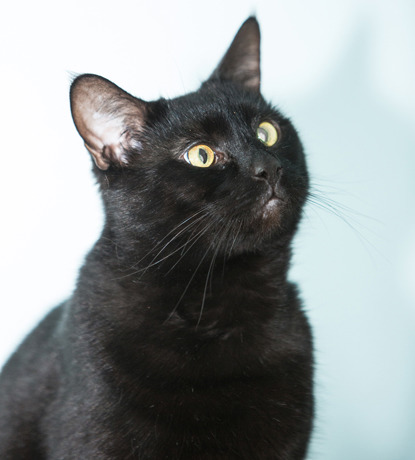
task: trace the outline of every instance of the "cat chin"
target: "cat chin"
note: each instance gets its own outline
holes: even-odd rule
[[[262,227],[269,231],[273,227],[279,227],[282,217],[286,203],[286,200],[274,192],[270,192],[268,196],[264,197],[259,204],[255,212],[255,220],[257,221],[254,226],[257,230]]]
[[[290,222],[286,221],[288,218],[283,211],[281,203],[278,199],[274,199],[262,207],[262,208],[250,222],[246,224],[245,228],[241,232],[240,239],[234,246],[234,252],[239,253],[255,251],[268,247],[274,243],[280,243],[295,231],[290,227],[295,227],[294,223],[290,220]]]
[[[281,198],[274,196],[268,200],[263,207],[261,211],[262,213],[262,217],[265,219],[272,218],[276,216],[280,213],[281,206],[283,201]]]

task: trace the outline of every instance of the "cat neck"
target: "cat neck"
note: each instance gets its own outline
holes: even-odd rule
[[[291,234],[250,249],[242,248],[225,251],[215,247],[185,248],[180,251],[173,249],[166,255],[160,247],[156,247],[152,250],[148,251],[149,241],[138,241],[134,244],[124,244],[118,239],[112,237],[110,232],[105,230],[91,253],[94,257],[93,264],[101,263],[114,273],[116,278],[124,281],[123,285],[126,289],[143,284],[151,284],[165,285],[169,292],[176,287],[181,290],[185,284],[193,285],[196,290],[200,289],[201,285],[218,281],[219,285],[228,284],[231,279],[234,284],[262,286],[269,284],[270,280],[275,284],[285,284],[291,256]]]
[[[86,292],[90,300],[95,297],[97,305],[105,305],[106,313],[120,315],[121,306],[131,324],[135,322],[131,316],[133,311],[138,323],[142,320],[141,312],[142,307],[150,309],[160,323],[180,318],[193,325],[223,322],[234,321],[236,317],[241,321],[246,321],[250,314],[261,305],[262,315],[255,314],[256,319],[264,321],[274,314],[275,304],[284,305],[288,289],[287,274],[291,252],[289,243],[270,244],[259,250],[229,256],[208,254],[203,260],[190,255],[181,259],[179,263],[170,262],[151,265],[148,261],[140,263],[140,257],[131,258],[131,252],[126,252],[107,235],[103,235],[89,255],[83,270],[86,276],[81,276],[78,292],[84,296]],[[82,285],[82,279],[89,279],[88,287]],[[95,281],[91,287],[91,277]]]

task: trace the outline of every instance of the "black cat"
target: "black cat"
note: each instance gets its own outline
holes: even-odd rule
[[[84,262],[73,297],[52,311],[32,332],[5,366],[0,379],[0,456],[1,460],[184,459],[192,460],[235,459],[304,459],[313,419],[312,372],[312,347],[310,329],[300,306],[295,286],[287,281],[291,244],[308,192],[308,177],[302,146],[292,123],[264,100],[260,93],[259,28],[256,20],[250,17],[242,26],[216,70],[198,91],[175,99],[145,102],[132,96],[105,79],[94,75],[81,75],[71,86],[71,105],[74,122],[95,162],[94,169],[102,194],[106,215],[102,235]]]

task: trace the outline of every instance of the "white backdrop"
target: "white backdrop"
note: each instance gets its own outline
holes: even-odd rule
[[[315,334],[317,419],[310,460],[409,460],[415,458],[415,139],[415,3],[410,0],[322,0],[232,1],[212,0],[208,2],[107,0],[23,1],[0,6],[0,151],[2,168],[0,184],[1,221],[0,228],[0,365],[45,312],[70,294],[83,257],[99,233],[102,222],[101,206],[92,176],[90,160],[73,125],[69,111],[68,92],[71,74],[87,72],[101,74],[142,99],[175,96],[194,89],[211,73],[242,22],[254,12],[262,28],[262,92],[293,119],[305,144],[318,203],[331,207],[333,212],[321,210],[318,204],[309,203],[296,244],[291,278],[298,281]]]

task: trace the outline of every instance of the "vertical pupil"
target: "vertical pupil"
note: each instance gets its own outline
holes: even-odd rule
[[[207,162],[208,156],[205,150],[201,148],[200,148],[198,152],[199,158],[204,165]]]
[[[257,133],[258,138],[263,142],[267,142],[268,138],[268,134],[266,130],[264,128],[260,127],[259,126]]]

